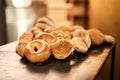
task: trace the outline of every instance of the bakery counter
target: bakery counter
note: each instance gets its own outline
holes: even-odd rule
[[[63,60],[57,60],[53,57],[51,56],[48,60],[43,63],[37,63],[33,64],[29,62],[26,58],[21,58],[16,52],[15,47],[16,47],[18,43],[17,41],[1,46],[0,47],[0,80],[93,80],[97,79],[98,76],[102,68],[110,55],[112,55],[111,73],[114,69],[114,62],[115,48],[114,44],[111,44],[105,43],[99,46],[91,46],[88,51],[87,53],[83,54],[79,53],[75,51],[74,50],[74,54],[70,55],[67,59]],[[111,76],[111,80],[113,77],[114,76]],[[110,74],[113,75],[113,73]]]

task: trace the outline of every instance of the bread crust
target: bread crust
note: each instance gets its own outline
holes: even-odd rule
[[[46,61],[50,56],[51,54],[51,50],[49,44],[48,44],[43,40],[34,40],[30,42],[30,44],[29,42],[25,48],[24,53],[26,57],[29,61],[33,63],[42,62]]]
[[[58,40],[54,43],[52,45],[52,55],[57,59],[64,59],[68,57],[73,51],[72,52],[73,48],[72,45],[68,40],[64,39],[60,39]]]

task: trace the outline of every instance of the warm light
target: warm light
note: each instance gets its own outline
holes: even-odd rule
[[[31,5],[32,1],[33,0],[12,0],[12,4],[16,7],[19,8],[23,7],[27,7]]]
[[[25,24],[28,22],[25,20],[20,20],[18,21],[17,21],[18,33],[18,37],[20,37],[20,35],[21,35],[25,32],[27,31],[28,24]]]

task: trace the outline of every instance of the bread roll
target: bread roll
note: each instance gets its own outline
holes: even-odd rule
[[[39,19],[38,18],[37,24],[36,22],[35,27],[39,27],[43,32],[46,28],[50,27],[54,27],[55,25],[54,21],[50,18],[48,17],[43,17]]]
[[[58,40],[54,43],[52,45],[52,52],[53,56],[57,59],[64,59],[68,57],[73,51],[73,49],[72,45],[68,40],[64,39],[60,39]]]
[[[26,32],[22,34],[19,39],[19,42],[16,48],[16,52],[22,57],[24,57],[24,52],[23,54],[24,50],[24,49],[29,42],[32,41],[33,37],[33,34],[29,32]]]
[[[91,38],[92,45],[101,45],[105,40],[104,34],[100,31],[97,29],[89,29],[88,31],[90,35],[90,40]]]
[[[74,25],[73,27],[73,31],[77,29],[84,29],[83,26],[78,25]]]
[[[29,42],[25,48],[24,52],[25,56],[29,61],[33,63],[42,62],[46,61],[50,56],[51,54],[51,49],[48,43],[43,40],[34,40],[30,42]]]
[[[52,34],[43,32],[38,34],[37,34],[34,39],[34,40],[38,40],[36,39],[40,40],[38,39],[44,40],[48,43],[50,44],[56,41],[55,35],[54,37]]]
[[[18,43],[18,46],[17,44],[16,50],[17,54],[21,56],[22,57],[24,57],[24,50],[26,46],[28,43]]]
[[[41,32],[44,32],[38,27],[33,27],[31,32],[32,32],[34,36]]]
[[[73,31],[73,27],[69,26],[62,25],[55,27],[54,31],[55,30],[67,31],[72,32]]]
[[[72,37],[70,32],[66,31],[58,30],[54,30],[56,31],[52,31],[51,34],[52,34],[58,39],[66,39],[70,40],[71,38]]]
[[[79,37],[84,41],[88,48],[91,46],[91,41],[90,36],[88,31],[84,29],[75,29],[77,30],[73,31],[72,36],[75,37]]]
[[[72,45],[75,50],[81,53],[83,53],[87,52],[88,48],[84,41],[79,37],[73,37],[71,40]]]
[[[33,37],[33,34],[29,32],[24,32],[19,38],[19,42],[22,43],[27,43],[31,41],[32,41]]]

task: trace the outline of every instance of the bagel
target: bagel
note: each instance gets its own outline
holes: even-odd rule
[[[33,37],[33,34],[30,32],[24,32],[19,38],[19,42],[22,43],[27,43],[31,41],[32,41]]]
[[[34,40],[30,42],[29,42],[25,48],[24,51],[25,56],[29,61],[33,63],[42,62],[46,60],[50,57],[51,53],[51,49],[48,43],[43,40]]]
[[[34,36],[41,32],[44,32],[38,27],[33,27],[31,31],[32,32]]]
[[[44,32],[49,33],[53,31],[54,29],[54,27],[49,27],[45,29]]]
[[[88,30],[92,44],[93,45],[101,45],[105,40],[105,36],[104,35],[100,30],[96,29],[90,29]]]
[[[55,25],[54,21],[50,18],[48,17],[43,17],[39,19],[38,18],[37,24],[36,22],[35,27],[39,27],[43,32],[46,28],[50,27],[54,27]]]
[[[40,33],[35,36],[34,40],[40,39],[44,40],[48,43],[52,43],[56,41],[55,35],[54,37],[52,34],[43,32],[44,33]]]
[[[91,41],[90,36],[88,31],[84,29],[75,29],[77,30],[73,31],[72,36],[75,37],[79,37],[84,41],[88,48],[91,46]]]
[[[55,27],[54,31],[55,30],[67,31],[72,32],[73,31],[73,27],[69,26],[62,25]]]
[[[87,52],[88,48],[84,41],[79,37],[73,37],[71,40],[72,45],[75,50],[79,52],[83,53]]]
[[[18,43],[18,46],[17,44],[16,50],[17,54],[21,56],[22,57],[24,57],[24,50],[26,46],[28,43]]]
[[[68,57],[73,51],[73,49],[72,45],[68,40],[64,39],[60,39],[58,40],[52,44],[52,55],[57,59],[64,59]]]
[[[33,37],[33,34],[29,32],[26,32],[22,34],[19,39],[19,42],[16,48],[16,52],[22,57],[24,57],[24,49],[29,42],[32,41]]]

